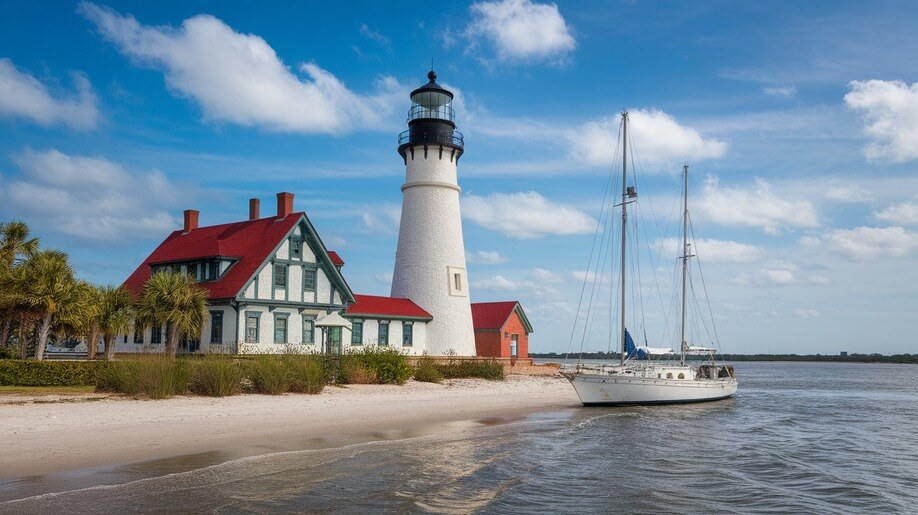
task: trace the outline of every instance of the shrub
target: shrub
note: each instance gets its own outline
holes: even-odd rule
[[[102,362],[78,361],[48,361],[26,360],[5,360],[0,360],[0,385],[9,386],[91,386],[95,384],[95,378],[98,370],[106,364]]]
[[[395,350],[376,347],[370,347],[355,351],[351,351],[342,358],[342,373],[349,363],[355,363],[376,375],[376,379],[379,384],[404,384],[413,374],[413,369],[408,363],[406,356]]]
[[[240,392],[242,388],[243,371],[239,365],[230,357],[215,355],[205,357],[194,362],[191,369],[191,377],[189,383],[189,390],[193,393],[200,395],[219,397],[234,395]]]
[[[251,381],[253,391],[257,393],[261,393],[273,395],[280,395],[290,390],[291,380],[289,368],[285,362],[285,356],[267,355],[262,355],[247,363],[246,372],[247,378]]]
[[[414,379],[421,382],[440,383],[444,377],[439,371],[431,358],[424,356],[418,360],[414,373]]]
[[[444,378],[481,378],[491,380],[502,380],[505,378],[502,364],[494,360],[486,361],[452,361],[448,363],[434,365]]]
[[[345,360],[341,365],[340,375],[339,380],[341,384],[379,384],[379,379],[378,374],[373,370],[366,367],[362,364],[354,360]]]
[[[99,368],[95,382],[97,391],[106,391],[122,393],[127,395],[138,396],[144,395],[154,399],[163,399],[184,393],[188,390],[189,375],[188,364],[185,360],[168,358],[164,356],[145,356],[135,359],[108,363]]]
[[[317,394],[322,391],[326,382],[325,377],[325,368],[321,359],[315,356],[287,355],[283,359],[287,367],[290,381],[289,391],[298,393]]]

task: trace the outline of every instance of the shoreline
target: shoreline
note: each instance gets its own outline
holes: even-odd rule
[[[44,492],[35,491],[9,496],[21,487],[55,478],[51,483],[63,483],[73,472],[94,469],[102,472],[129,465],[180,463],[198,462],[203,466],[242,457],[288,451],[339,447],[356,443],[391,440],[446,433],[518,419],[532,413],[579,407],[575,392],[562,377],[509,376],[504,382],[469,379],[445,381],[441,384],[409,382],[404,385],[350,385],[346,387],[328,387],[319,395],[289,394],[278,396],[248,394],[222,398],[184,397],[155,401],[119,397],[81,402],[24,403],[0,405],[0,477],[3,501]]]

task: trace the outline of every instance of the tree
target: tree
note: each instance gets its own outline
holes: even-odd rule
[[[27,258],[38,252],[38,238],[29,238],[29,228],[23,221],[11,221],[0,224],[0,292],[10,292],[13,288],[13,269],[22,258]],[[0,346],[6,345],[10,336],[16,316],[16,310],[11,299],[5,303],[0,300]]]
[[[184,274],[168,271],[154,274],[144,285],[142,297],[137,308],[137,320],[144,328],[154,324],[166,324],[167,328],[166,353],[175,358],[179,338],[183,335],[199,335],[207,313],[208,291],[197,285],[194,278]]]
[[[86,284],[75,280],[74,273],[68,262],[67,254],[52,249],[38,252],[15,268],[14,281],[14,290],[5,295],[12,297],[15,303],[34,314],[39,319],[35,355],[38,360],[43,359],[46,345],[54,316],[63,309],[69,309],[72,302],[76,301]]]
[[[132,294],[124,287],[115,287],[109,286],[100,288],[100,308],[97,323],[104,340],[106,360],[111,360],[114,355],[114,341],[116,336],[123,333],[130,327],[134,312]]]
[[[98,340],[99,331],[98,322],[101,307],[100,288],[84,281],[75,280],[53,322],[52,329],[60,336],[66,335],[80,337],[87,336],[88,353],[90,358],[94,357],[95,349],[92,343]]]

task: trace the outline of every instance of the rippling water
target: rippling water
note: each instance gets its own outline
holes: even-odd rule
[[[672,407],[587,408],[535,415],[522,421],[482,427],[453,435],[357,445],[340,449],[290,452],[235,460],[215,466],[127,483],[38,496],[0,505],[0,512],[40,512],[213,511],[233,513],[274,511],[519,512],[717,512],[918,512],[918,367],[906,365],[739,363],[740,392],[734,400]]]

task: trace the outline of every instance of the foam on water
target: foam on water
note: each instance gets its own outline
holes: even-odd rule
[[[328,511],[351,513],[374,511],[453,513],[484,512],[715,512],[918,512],[918,395],[914,383],[918,366],[744,363],[737,366],[742,388],[735,400],[687,406],[578,409],[537,415],[521,421],[495,425],[473,424],[476,428],[448,434],[362,444],[332,449],[288,452],[238,459],[217,465],[121,484],[48,494],[0,504],[0,512],[235,512]]]

